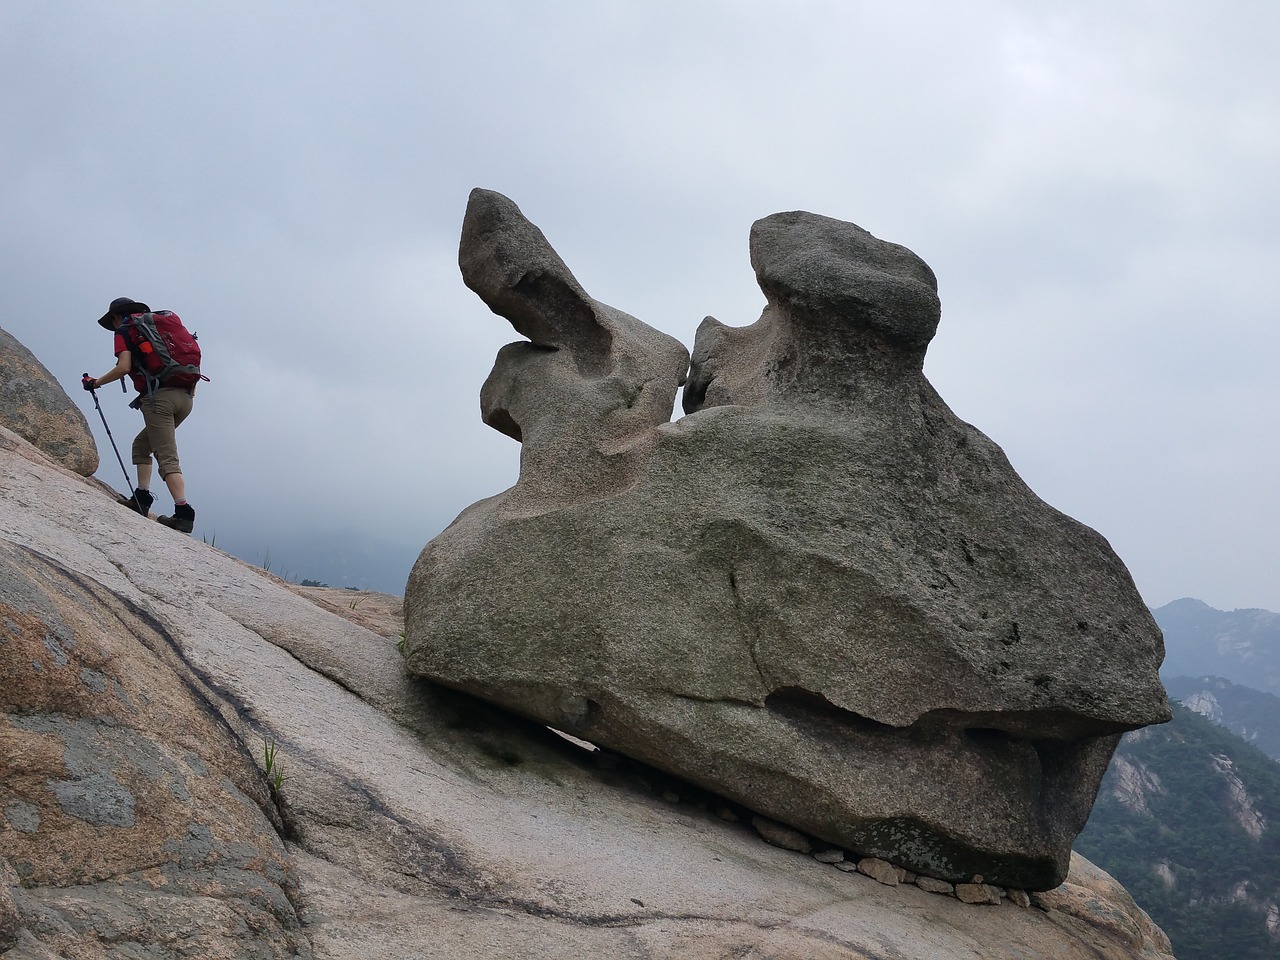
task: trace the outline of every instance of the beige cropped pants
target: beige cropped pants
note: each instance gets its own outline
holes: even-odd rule
[[[154,454],[161,479],[172,473],[181,473],[176,440],[176,429],[192,411],[193,395],[189,390],[182,388],[159,388],[149,397],[141,398],[140,409],[144,418],[144,428],[132,443],[132,464],[137,465],[148,463]]]

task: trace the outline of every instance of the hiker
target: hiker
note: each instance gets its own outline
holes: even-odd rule
[[[189,534],[194,528],[195,511],[186,498],[185,483],[179,461],[175,431],[191,412],[196,381],[200,380],[198,348],[195,348],[195,365],[180,368],[185,372],[178,376],[151,377],[142,359],[152,359],[158,352],[145,327],[149,317],[153,332],[162,318],[170,325],[175,324],[195,344],[174,313],[164,311],[154,314],[146,304],[127,298],[116,298],[98,322],[104,328],[115,332],[113,351],[117,358],[116,366],[99,378],[83,378],[84,389],[90,391],[129,375],[139,395],[130,405],[142,411],[145,425],[132,444],[132,462],[137,468],[137,487],[132,496],[119,498],[121,503],[147,517],[154,498],[150,491],[153,454],[158,464],[160,474],[174,500],[173,516],[158,516],[159,523]],[[165,370],[173,369],[170,362]]]

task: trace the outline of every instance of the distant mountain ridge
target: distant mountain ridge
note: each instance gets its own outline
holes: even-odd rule
[[[1174,676],[1163,678],[1170,697],[1181,702],[1191,710],[1223,726],[1247,742],[1255,746],[1274,759],[1280,760],[1280,697],[1215,676],[1199,677]]]
[[[1161,677],[1218,677],[1280,697],[1280,614],[1260,609],[1218,610],[1199,600],[1184,597],[1152,611],[1164,634],[1166,655]]]

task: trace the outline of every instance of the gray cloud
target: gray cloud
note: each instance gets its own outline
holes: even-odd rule
[[[500,490],[514,479],[519,447],[479,423],[477,393],[498,347],[516,335],[463,287],[454,260],[466,194],[476,184],[506,192],[539,224],[591,294],[689,342],[705,313],[735,325],[754,321],[762,304],[746,258],[749,223],[776,210],[806,209],[854,221],[921,254],[938,272],[945,314],[925,369],[955,410],[997,440],[1040,495],[1109,536],[1153,605],[1191,594],[1218,606],[1280,606],[1280,515],[1266,479],[1276,474],[1277,248],[1280,244],[1280,71],[1271,50],[1280,8],[1252,3],[1164,3],[1159,14],[1087,1],[1064,12],[1043,4],[677,3],[386,3],[360,12],[338,3],[170,4],[137,1],[67,6],[14,0],[0,8],[0,266],[6,298],[0,321],[66,383],[110,366],[110,343],[92,321],[119,294],[177,310],[201,336],[211,377],[182,433],[184,464],[203,532],[283,541],[298,529],[362,529],[387,540],[423,543],[470,501]],[[138,427],[121,394],[103,394],[118,440]],[[102,478],[124,485],[101,430]]]

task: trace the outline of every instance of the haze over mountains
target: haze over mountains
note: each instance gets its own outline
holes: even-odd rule
[[[229,533],[216,532],[204,535],[205,540],[251,564],[292,582],[314,581],[337,587],[349,587],[403,596],[409,571],[428,538],[425,534],[418,540],[395,541],[355,530],[299,530],[287,538],[254,530],[237,528]]]
[[[1200,600],[1185,598],[1171,602],[1153,611],[1165,637],[1166,656],[1161,672],[1164,677],[1189,676],[1214,676],[1280,696],[1280,614],[1260,609],[1217,610]]]

